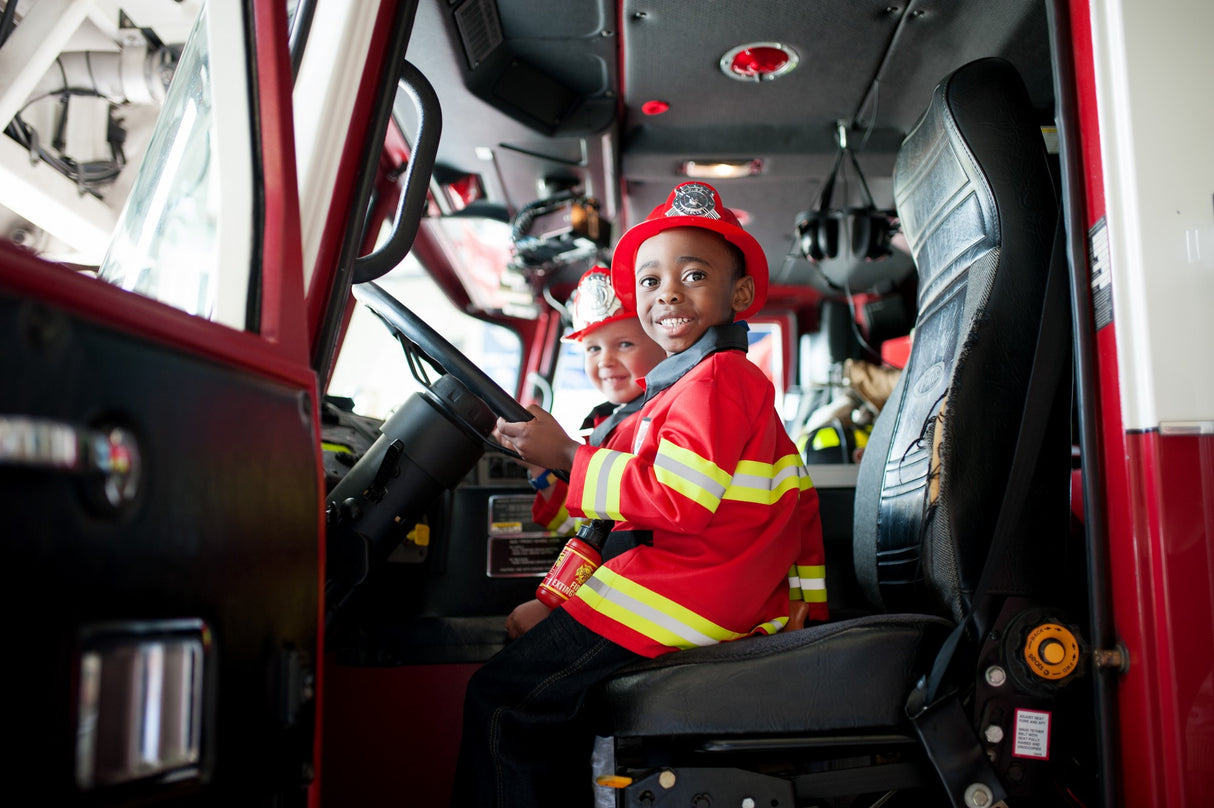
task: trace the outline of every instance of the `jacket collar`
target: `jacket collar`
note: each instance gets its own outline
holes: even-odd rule
[[[583,424],[583,429],[594,427],[589,437],[589,445],[596,447],[600,447],[617,425],[626,418],[640,409],[645,397],[640,395],[630,401],[618,406],[607,401],[594,408]],[[594,421],[600,417],[604,418],[595,426]]]
[[[748,348],[748,325],[743,321],[710,327],[694,344],[684,351],[668,357],[653,368],[645,378],[645,390],[644,401],[648,402],[659,393],[673,385],[704,359],[714,353],[727,350],[739,350],[746,352]]]
[[[611,415],[619,405],[613,403],[608,401],[604,401],[593,408],[584,419],[580,427],[581,431],[591,430],[595,425]]]

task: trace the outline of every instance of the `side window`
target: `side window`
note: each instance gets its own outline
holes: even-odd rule
[[[749,341],[748,358],[759,367],[773,384],[775,391],[775,408],[786,421],[789,415],[785,412],[786,369],[785,364],[785,327],[782,322],[771,320],[755,320],[748,323],[749,327],[748,337]]]
[[[520,370],[521,343],[517,335],[505,327],[470,316],[456,308],[434,282],[412,253],[400,265],[375,282],[424,319],[506,391],[515,391]],[[362,304],[356,306],[340,350],[328,390],[329,395],[352,398],[355,412],[361,415],[384,419],[421,386],[411,373],[402,348],[392,331]]]
[[[254,207],[255,173],[246,58],[247,42],[243,3],[210,3],[203,8],[190,35],[139,172],[118,223],[116,233],[100,269],[100,277],[123,288],[233,328],[257,330],[255,276],[252,272],[259,213]]]
[[[604,401],[604,396],[591,382],[584,369],[584,351],[580,344],[561,343],[552,386],[552,403],[550,411],[554,417],[571,436],[577,436],[579,427],[591,409]]]

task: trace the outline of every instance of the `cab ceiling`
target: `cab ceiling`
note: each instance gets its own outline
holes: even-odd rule
[[[602,199],[617,234],[664,199],[686,159],[762,159],[766,169],[756,178],[718,182],[727,203],[750,213],[750,229],[763,244],[774,267],[790,248],[794,212],[810,208],[834,161],[836,121],[846,121],[878,206],[892,206],[890,175],[897,146],[913,126],[940,78],[970,60],[993,55],[1005,57],[1021,71],[1044,124],[1052,120],[1052,83],[1044,2],[1025,0],[972,3],[937,0],[631,0],[571,3],[566,0],[461,0],[423,0],[407,55],[434,83],[447,121],[439,151],[439,165],[483,176],[491,197],[512,212],[543,195],[543,176],[567,177],[581,182],[586,192]],[[722,54],[738,45],[775,41],[791,47],[800,59],[796,70],[774,81],[758,83],[731,80],[718,67]],[[641,106],[652,99],[670,104],[663,115],[644,115]]]

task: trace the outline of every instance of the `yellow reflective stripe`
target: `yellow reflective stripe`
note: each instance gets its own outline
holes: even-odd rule
[[[802,598],[798,570],[795,564],[790,569],[788,576],[789,589],[790,593],[790,600],[801,600]]]
[[[824,581],[825,577],[825,565],[796,565],[797,573],[802,580],[802,584],[805,585],[807,579]]]
[[[789,619],[789,616],[782,616],[766,622],[756,627],[751,633],[761,633],[770,635],[778,632],[786,626]]]
[[[736,639],[747,635],[726,629],[671,600],[604,567],[600,567],[590,579],[579,589],[577,597],[594,610],[620,623],[665,646],[684,649]]]
[[[558,531],[571,517],[566,507],[563,503],[559,508],[556,514],[544,527],[550,531]]]
[[[812,482],[798,455],[790,454],[781,458],[774,464],[745,460],[740,461],[723,498],[730,500],[770,505],[775,503],[789,490],[806,490],[812,487]]]
[[[618,521],[625,519],[620,512],[620,497],[621,479],[628,461],[634,456],[624,453],[606,449],[598,449],[592,455],[587,467],[583,488],[581,508],[589,518],[602,519],[608,518]]]
[[[827,599],[825,572],[825,565],[796,565],[800,582],[803,600],[812,603],[825,603]]]
[[[694,452],[661,439],[654,462],[655,475],[659,483],[681,494],[703,506],[710,511],[715,512],[730,481],[730,475],[711,461],[700,456]]]
[[[866,447],[869,437],[869,431],[866,429],[856,429],[854,432],[854,436],[855,444],[858,448],[862,448]]]
[[[812,446],[813,450],[819,450],[836,447],[840,446],[840,439],[837,430],[830,428],[822,428],[815,433]]]

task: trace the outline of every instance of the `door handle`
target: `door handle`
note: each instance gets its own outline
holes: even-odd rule
[[[64,472],[92,479],[100,484],[99,492],[103,502],[116,509],[132,501],[138,491],[141,468],[141,455],[133,434],[120,427],[92,429],[44,418],[0,415],[0,467],[13,466]]]

